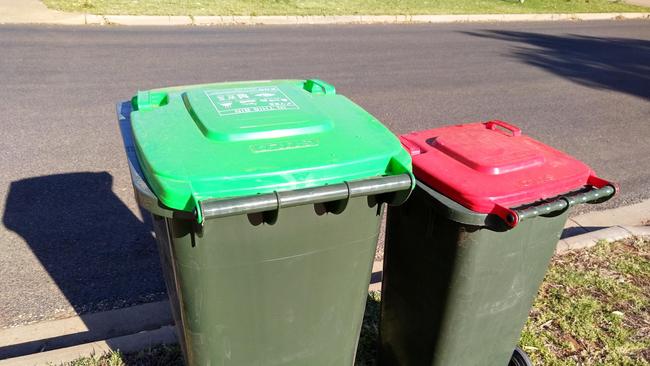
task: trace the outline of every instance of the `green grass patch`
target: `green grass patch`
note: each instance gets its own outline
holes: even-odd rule
[[[550,267],[521,336],[520,345],[529,355],[535,364],[548,366],[563,365],[619,365],[623,366],[640,365],[650,365],[650,240],[631,239],[612,243],[602,243],[595,247],[555,257]],[[122,355],[118,352],[98,357],[80,359],[65,366],[143,366],[182,365],[182,358],[178,346],[163,346],[133,354]],[[375,366],[376,346],[378,332],[380,293],[371,293],[368,297],[357,355],[357,366]]]
[[[526,0],[523,4],[516,0],[332,0],[328,1],[310,0],[136,0],[44,0],[45,5],[53,9],[72,12],[84,12],[105,15],[260,15],[352,15],[359,14],[382,15],[452,14],[511,13],[572,13],[595,12],[647,12],[647,8],[625,4],[622,0]]]

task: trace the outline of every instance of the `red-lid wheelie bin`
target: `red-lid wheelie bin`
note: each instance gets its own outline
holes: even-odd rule
[[[388,210],[381,306],[380,345],[380,364],[385,365],[475,366],[526,365],[531,363],[524,353],[515,347],[568,216],[568,209],[575,204],[604,202],[616,193],[615,185],[597,177],[590,167],[570,156],[522,134],[520,129],[500,120],[430,129],[401,136],[402,145],[411,153],[417,183],[412,195],[405,204]]]

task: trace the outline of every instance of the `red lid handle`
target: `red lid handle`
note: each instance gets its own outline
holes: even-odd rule
[[[517,127],[502,121],[498,120],[492,120],[494,121],[489,121],[485,123],[486,127],[487,128],[495,131],[504,129],[511,132],[511,133],[513,137],[520,136],[521,134],[521,129]],[[501,126],[501,129],[496,128]]]

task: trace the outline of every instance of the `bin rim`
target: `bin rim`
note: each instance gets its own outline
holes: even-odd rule
[[[130,113],[132,109],[131,101],[123,101],[116,104],[116,109],[120,131],[127,159],[130,175],[135,197],[138,205],[155,215],[170,218],[192,218],[191,213],[170,208],[161,203],[146,182],[143,172],[138,161],[135,147],[133,143],[133,137],[130,124]]]
[[[571,192],[548,199],[529,203],[512,208],[498,206],[492,213],[480,213],[463,206],[455,201],[432,188],[422,181],[416,179],[416,186],[431,196],[437,203],[435,208],[447,218],[461,224],[486,227],[494,230],[503,231],[516,227],[521,221],[530,219],[539,216],[554,216],[561,213],[578,204],[585,203],[595,204],[604,202],[615,196],[619,190],[617,184],[606,182],[602,186],[596,185],[587,185]]]

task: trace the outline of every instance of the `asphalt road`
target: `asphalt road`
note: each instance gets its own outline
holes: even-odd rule
[[[600,175],[620,182],[623,194],[609,206],[626,204],[650,197],[650,101],[650,22],[646,21],[496,24],[167,28],[0,26],[0,110],[2,115],[0,138],[0,215],[0,327],[159,299],[165,296],[156,251],[149,226],[135,205],[114,113],[114,102],[132,97],[137,90],[163,86],[248,79],[299,78],[321,78],[334,84],[339,92],[359,103],[398,133],[445,124],[500,118],[520,126],[524,132],[574,155],[590,164]]]

